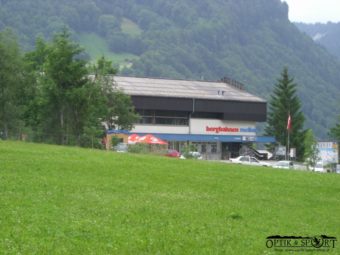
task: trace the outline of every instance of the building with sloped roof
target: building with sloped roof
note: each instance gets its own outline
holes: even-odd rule
[[[137,112],[142,116],[139,121],[130,132],[142,135],[149,133],[169,142],[169,148],[180,150],[188,143],[192,143],[207,159],[223,159],[238,156],[242,144],[253,142],[269,143],[274,141],[274,137],[258,137],[256,131],[256,123],[266,121],[266,100],[245,91],[242,84],[227,78],[218,82],[183,80],[145,78],[114,76],[114,85],[130,96]]]

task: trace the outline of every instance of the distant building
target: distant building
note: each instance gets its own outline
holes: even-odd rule
[[[142,135],[149,133],[169,142],[169,148],[181,150],[188,142],[196,146],[197,150],[203,154],[206,159],[223,159],[238,156],[242,144],[254,142],[267,143],[276,141],[273,137],[261,137],[256,134],[256,122],[266,122],[266,101],[245,91],[239,83],[228,79],[218,82],[145,78],[115,76],[114,79],[116,86],[131,96],[136,110],[141,116],[140,120],[129,133],[136,133]],[[125,131],[112,130],[108,133],[116,133]]]

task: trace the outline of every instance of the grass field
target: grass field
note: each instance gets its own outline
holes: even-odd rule
[[[121,28],[122,32],[128,34],[132,36],[137,36],[141,35],[143,31],[142,30],[138,25],[131,20],[125,18],[124,17],[122,21]]]
[[[323,234],[340,238],[340,175],[332,174],[321,174],[197,161],[170,159],[159,156],[149,156],[122,154],[85,149],[0,141],[0,254],[276,254],[273,250],[265,248],[266,237],[272,235],[287,235],[310,236]],[[340,254],[340,243],[336,247],[329,254]],[[321,254],[317,252],[307,252],[301,254]],[[284,251],[277,254],[289,254]]]
[[[93,33],[84,33],[79,35],[80,44],[90,56],[91,60],[93,64],[97,62],[97,60],[101,58],[103,56],[108,60],[112,61],[113,64],[118,65],[121,67],[128,66],[132,60],[136,59],[139,57],[132,54],[124,53],[119,53],[121,54],[111,52],[107,43],[104,39],[97,35]]]

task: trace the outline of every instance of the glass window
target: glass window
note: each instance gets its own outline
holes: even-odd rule
[[[243,157],[240,158],[240,161],[244,162],[248,162],[249,161],[248,157],[243,156]]]
[[[136,111],[141,115],[141,117],[138,122],[138,123],[143,124],[150,124],[171,125],[185,125],[185,126],[189,125],[189,115],[187,112],[171,111],[164,111],[146,110],[142,110],[140,109]]]
[[[154,119],[153,117],[149,117],[143,116],[139,119],[138,123],[143,124],[150,124],[154,123]]]
[[[217,144],[215,143],[213,144],[211,144],[211,153],[217,153]]]
[[[206,144],[202,144],[201,147],[201,153],[206,153]]]
[[[259,163],[259,161],[258,160],[254,158],[250,158],[250,161],[254,163]]]
[[[192,118],[197,118],[214,119],[221,119],[223,117],[221,113],[217,113],[203,112],[195,112],[191,114]]]

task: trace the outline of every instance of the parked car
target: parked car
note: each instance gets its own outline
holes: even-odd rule
[[[292,161],[284,160],[283,161],[279,161],[272,165],[273,168],[290,169],[294,169],[294,163]]]
[[[170,157],[180,158],[181,156],[181,155],[177,150],[171,149],[169,150],[168,150],[166,154],[165,155],[165,156]]]
[[[340,166],[338,163],[336,166],[335,173],[340,174]]]
[[[255,157],[247,156],[240,156],[236,158],[232,158],[229,160],[233,163],[243,164],[247,165],[262,166],[270,166],[270,164],[269,163],[257,160]]]
[[[117,145],[113,147],[113,150],[117,152],[121,152],[124,153],[128,151],[128,144],[126,143],[118,143]]]
[[[260,153],[263,154],[267,154],[267,159],[269,160],[273,158],[273,153],[272,153],[267,150],[256,150]]]
[[[189,156],[181,155],[181,159],[184,159],[189,158],[202,160],[203,158],[200,152],[192,151],[191,151],[187,153],[188,155]]]
[[[319,162],[317,162],[314,168],[315,173],[316,172],[320,172],[324,173],[328,171],[326,169],[323,162],[321,161]]]

